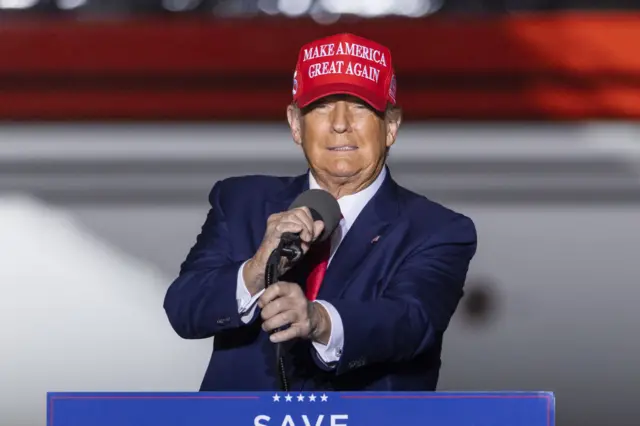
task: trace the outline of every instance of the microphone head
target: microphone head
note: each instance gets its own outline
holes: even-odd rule
[[[342,217],[341,211],[338,202],[329,192],[319,189],[310,189],[299,195],[291,204],[290,209],[305,207],[309,208],[314,221],[319,220],[324,222],[324,229],[321,235],[316,241],[321,242],[325,240],[331,235],[338,225]]]

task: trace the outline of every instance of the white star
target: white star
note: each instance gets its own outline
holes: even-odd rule
[[[325,394],[324,393],[321,397],[321,401],[323,402],[327,402],[328,398],[329,397]]]
[[[304,396],[301,394],[300,393],[297,397],[297,400],[300,402],[304,401]]]
[[[308,397],[309,401],[314,402],[315,402],[316,398],[317,397],[313,394],[312,394]]]
[[[286,402],[291,402],[292,400],[292,396],[288,394],[285,397]]]
[[[273,396],[273,401],[275,402],[279,402],[280,400],[280,396],[277,394]]]

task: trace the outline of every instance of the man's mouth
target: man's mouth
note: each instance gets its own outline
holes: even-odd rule
[[[341,152],[346,151],[353,151],[358,149],[357,146],[342,146],[338,147],[332,147],[328,150]]]

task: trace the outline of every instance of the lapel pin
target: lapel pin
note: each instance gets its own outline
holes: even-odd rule
[[[371,244],[374,244],[378,242],[380,238],[380,235],[379,235],[375,237],[371,240]]]

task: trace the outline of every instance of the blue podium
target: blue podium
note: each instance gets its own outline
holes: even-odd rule
[[[56,426],[273,426],[520,426],[555,426],[555,399],[551,392],[490,392],[460,393],[456,392],[382,393],[343,392],[338,393],[258,392],[254,393],[48,393],[47,398],[47,426]]]

